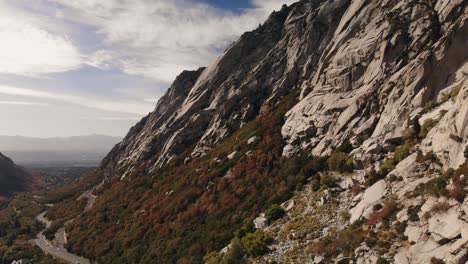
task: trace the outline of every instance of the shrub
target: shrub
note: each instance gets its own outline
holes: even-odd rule
[[[327,172],[324,172],[320,178],[320,190],[322,191],[330,188],[335,186],[336,184],[336,179],[328,174]]]
[[[449,190],[449,195],[456,200],[461,203],[463,203],[465,199],[467,193],[465,189],[465,185],[466,185],[464,181],[457,179],[459,180],[454,180],[453,183],[454,186]]]
[[[432,206],[431,211],[435,213],[442,213],[448,211],[450,208],[450,206],[448,202],[440,202],[436,203]]]
[[[377,264],[389,264],[390,262],[385,259],[381,257],[380,256],[376,263]]]
[[[366,176],[366,184],[369,186],[384,178],[386,174],[388,174],[389,171],[393,170],[393,166],[392,164],[391,166],[392,168],[384,169],[384,165],[382,165],[381,168],[381,172],[377,172],[373,169],[372,168]],[[384,171],[385,169],[386,173],[381,173],[383,169]],[[387,171],[388,169],[388,173]],[[384,163],[385,165],[385,162]]]
[[[462,87],[462,85],[460,84],[458,85],[452,89],[451,93],[450,94],[450,98],[453,100],[451,101],[455,101],[455,100],[459,93]]]
[[[409,221],[416,222],[420,220],[419,215],[418,217],[418,213],[420,210],[421,206],[411,206],[407,209],[408,219]]]
[[[416,197],[420,195],[430,195],[438,197],[443,196],[447,196],[448,194],[446,187],[448,183],[448,176],[444,175],[431,180],[428,182],[417,186],[413,194],[413,197]]]
[[[340,152],[334,152],[330,157],[327,162],[329,170],[336,171],[343,173],[346,172],[352,172],[353,168],[352,159],[350,159],[346,153],[342,152],[338,151]]]
[[[377,205],[376,203],[373,207],[373,210],[376,211],[378,211],[383,208],[383,205],[379,203]]]
[[[448,111],[444,109],[442,110],[440,110],[439,115],[440,113],[440,117],[446,116],[445,115]]]
[[[327,258],[341,254],[345,256],[349,256],[353,254],[355,249],[363,242],[366,241],[366,237],[367,233],[363,228],[353,225],[339,231],[333,231],[327,236],[322,238],[318,241],[311,244],[308,249],[308,253],[315,255],[322,255]]]
[[[353,146],[348,139],[344,141],[342,145],[337,148],[336,151],[345,153],[349,153],[354,149]]]
[[[262,231],[258,230],[253,233],[249,233],[244,237],[242,239],[243,248],[244,248],[248,256],[253,257],[261,256],[262,255],[268,252],[269,250],[267,246],[272,240],[269,236]]]
[[[454,134],[450,134],[449,137],[451,139],[459,143],[463,143],[463,138],[462,138],[459,136]]]
[[[410,154],[411,148],[410,144],[407,144],[407,143],[403,145],[396,148],[393,158],[394,159],[393,164],[396,165]]]
[[[223,258],[222,255],[217,252],[212,252],[208,254],[204,257],[205,264],[217,264],[222,263]]]
[[[439,163],[437,156],[431,151],[427,153],[424,156],[421,150],[418,150],[416,160],[416,162],[421,163],[423,163],[427,161],[432,161],[438,163]]]
[[[349,221],[351,217],[351,214],[347,211],[341,211],[340,214],[341,219],[344,221]]]
[[[285,210],[280,206],[276,204],[274,204],[266,211],[265,216],[269,223],[278,219],[284,216],[285,214]]]
[[[359,182],[354,180],[353,179],[353,184],[351,190],[351,192],[355,195],[359,194],[361,191],[361,186]]]
[[[374,225],[386,219],[392,214],[395,212],[398,207],[398,205],[395,199],[391,198],[389,198],[389,199],[385,201],[383,208],[379,211],[377,212],[373,212],[369,217],[368,221],[368,225]]]
[[[248,218],[243,221],[243,225],[237,230],[233,234],[237,237],[244,237],[246,234],[255,232],[255,227],[253,223],[253,219],[252,218]]]
[[[229,250],[226,253],[223,258],[223,262],[221,263],[231,264],[235,264],[240,263],[245,253],[244,247],[240,239],[238,238],[233,238],[231,242]]]
[[[315,177],[312,180],[311,178],[310,184],[311,188],[315,191],[319,191],[321,186],[320,181],[321,178]]]
[[[403,133],[403,139],[405,143],[409,143],[417,141],[419,132],[421,128],[420,127],[418,122],[415,126],[411,126],[406,129],[405,130]]]
[[[421,127],[419,134],[419,138],[424,139],[432,128],[435,127],[438,121],[435,120],[431,118],[427,118],[429,119],[426,119]]]
[[[425,112],[427,112],[433,109],[438,105],[432,101],[427,101],[429,102],[425,103],[423,108]]]
[[[435,257],[432,257],[430,261],[431,263],[432,264],[444,264],[446,263],[442,260]]]

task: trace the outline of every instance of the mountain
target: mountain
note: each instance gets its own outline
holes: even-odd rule
[[[14,164],[12,160],[0,153],[0,198],[10,197],[16,192],[21,192],[25,191],[30,190],[34,183],[34,177],[28,172],[22,168]]]
[[[18,163],[22,165],[29,166],[86,165],[93,166],[98,165],[101,160],[112,148],[116,144],[122,140],[122,138],[102,135],[90,135],[88,136],[78,136],[62,138],[36,138],[17,136],[0,136],[0,149]]]
[[[112,149],[93,176],[104,180],[96,187],[97,198],[93,207],[67,226],[69,250],[102,263],[214,263],[463,263],[467,260],[468,209],[467,205],[468,145],[468,48],[467,2],[462,0],[391,1],[303,0],[275,12],[256,30],[244,34],[208,67],[181,73],[158,103],[155,110],[134,126],[123,140]]]

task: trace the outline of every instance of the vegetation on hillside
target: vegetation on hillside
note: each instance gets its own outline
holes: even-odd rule
[[[46,255],[36,246],[30,241],[36,237],[36,234],[45,227],[35,219],[36,215],[45,210],[45,207],[35,203],[30,195],[25,195],[21,194],[16,196],[8,203],[6,207],[0,210],[0,264],[9,264],[16,260],[23,260],[23,263],[40,264],[49,264],[62,263]]]
[[[303,154],[299,154],[289,159],[282,157],[283,141],[280,132],[285,112],[296,102],[296,94],[291,94],[227,139],[207,155],[184,165],[184,155],[169,165],[150,175],[141,175],[128,181],[113,181],[101,192],[94,208],[88,212],[78,221],[73,222],[68,231],[71,237],[68,246],[72,251],[99,262],[134,263],[152,263],[156,258],[161,263],[201,263],[203,258],[208,252],[217,251],[225,247],[242,228],[242,224],[246,219],[250,221],[261,212],[290,198],[295,190],[300,189],[311,176],[319,177],[316,173],[327,167],[325,159],[315,159]],[[250,144],[246,143],[254,136],[259,139]]]

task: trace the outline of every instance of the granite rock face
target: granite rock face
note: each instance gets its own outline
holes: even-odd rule
[[[131,129],[125,139],[103,160],[102,167],[108,177],[123,177],[132,174],[142,163],[149,172],[165,164],[186,150],[190,150],[192,158],[203,155],[223,139],[267,109],[267,105],[275,104],[285,95],[300,87],[302,82],[311,75],[312,67],[316,65],[325,48],[331,41],[342,16],[349,4],[349,0],[340,0],[323,4],[319,1],[303,1],[288,7],[284,6],[280,11],[274,12],[264,24],[254,31],[245,33],[239,40],[231,45],[219,58],[206,68],[191,72],[185,72],[179,75],[166,94],[158,103],[156,109]]]
[[[283,128],[283,135],[288,144],[285,148],[285,155],[291,155],[296,150],[309,147],[314,155],[328,154],[346,139],[357,141],[359,137],[365,139],[360,149],[355,151],[362,161],[372,159],[372,155],[380,151],[377,147],[401,142],[404,129],[418,121],[424,122],[418,119],[427,112],[438,112],[442,108],[447,111],[427,140],[427,150],[434,150],[447,166],[457,166],[464,162],[463,153],[466,142],[449,142],[449,134],[466,139],[467,109],[466,99],[467,81],[466,74],[467,23],[466,4],[461,1],[361,1],[352,1],[343,16],[330,42],[315,65],[311,65],[312,71],[301,84],[302,99],[287,115],[287,120]],[[454,100],[441,103],[442,94],[461,88],[458,95]],[[433,109],[438,102],[443,104]]]
[[[105,159],[102,166],[109,177],[121,177],[130,174],[141,166],[150,171],[165,164],[187,150],[195,157],[203,155],[219,142],[267,109],[267,104],[274,104],[284,95],[297,88],[301,90],[300,102],[286,114],[282,133],[285,140],[284,155],[289,156],[302,149],[308,149],[315,156],[325,156],[346,140],[363,144],[354,152],[357,159],[364,162],[374,162],[374,156],[382,151],[382,147],[401,142],[404,129],[418,122],[424,122],[424,115],[438,113],[443,110],[445,114],[426,140],[424,151],[434,151],[447,167],[463,164],[466,140],[457,141],[449,138],[466,138],[467,111],[466,48],[467,44],[466,3],[460,0],[418,1],[386,1],[346,0],[320,1],[299,1],[272,14],[268,20],[256,30],[246,33],[207,68],[184,72],[178,77],[158,104],[156,109],[130,130],[127,136]],[[441,101],[444,94],[455,89],[460,89],[455,100]]]
[[[285,95],[298,94],[297,103],[285,115],[281,133],[284,143],[283,156],[287,158],[299,153],[325,157],[347,142],[353,145],[352,155],[355,170],[347,175],[333,175],[343,181],[334,190],[317,194],[307,186],[286,203],[290,205],[286,222],[267,224],[263,217],[256,219],[255,226],[285,239],[270,247],[270,253],[260,259],[260,264],[275,261],[288,263],[328,263],[327,256],[307,255],[291,257],[288,252],[306,252],[306,246],[329,233],[369,217],[379,207],[391,198],[398,204],[395,222],[404,222],[407,227],[399,231],[407,240],[391,244],[385,254],[376,252],[364,243],[354,250],[356,263],[376,263],[383,259],[392,263],[429,263],[433,257],[453,264],[464,259],[467,248],[468,221],[467,200],[441,198],[417,192],[418,187],[436,179],[449,169],[456,169],[465,162],[468,155],[468,9],[465,0],[328,0],[303,0],[272,14],[267,21],[256,30],[246,33],[208,67],[181,73],[153,111],[130,130],[125,139],[112,150],[102,163],[101,169],[108,178],[131,178],[142,172],[150,173],[182,155],[186,163],[209,152],[213,147],[279,102]],[[409,128],[418,131],[418,141],[413,144],[405,157],[397,160],[395,150],[405,142]],[[384,166],[386,159],[396,162],[387,176],[370,183],[365,180],[369,173]],[[293,227],[288,235],[278,234],[288,223]],[[433,214],[433,208],[441,202],[446,210]],[[338,256],[332,260],[338,263],[351,260],[346,256]],[[298,225],[310,219],[305,225],[314,231],[306,232]],[[260,139],[253,135],[248,141],[249,146]],[[228,158],[233,159],[241,153],[232,152]]]

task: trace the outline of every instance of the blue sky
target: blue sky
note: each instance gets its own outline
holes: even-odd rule
[[[222,8],[234,10],[246,8],[250,8],[253,6],[251,1],[247,0],[199,0],[198,2],[206,3],[214,6],[218,6]]]
[[[281,4],[291,4],[294,0],[109,0],[0,0],[0,83],[0,135],[17,135],[41,137],[84,135],[93,133],[123,136],[133,124],[153,109],[157,101],[164,93],[174,78],[183,70],[190,70],[207,65],[244,32],[254,28],[264,21],[273,10],[281,8]]]

